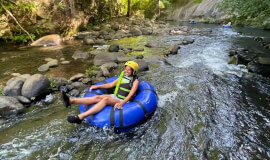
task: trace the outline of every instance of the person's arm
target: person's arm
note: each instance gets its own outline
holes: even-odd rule
[[[117,107],[115,108],[121,109],[123,105],[129,101],[133,96],[136,92],[138,88],[139,84],[139,81],[136,79],[133,83],[133,85],[131,89],[131,90],[128,95],[124,100],[119,103],[118,102],[115,106]]]
[[[116,86],[116,85],[118,81],[118,77],[116,80],[110,83],[105,84],[101,85],[92,85],[91,88],[94,89],[98,89],[98,88],[102,89],[103,88],[104,89],[111,88],[115,86]]]

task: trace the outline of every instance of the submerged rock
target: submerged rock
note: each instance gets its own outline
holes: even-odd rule
[[[89,54],[86,52],[81,51],[77,50],[77,52],[76,50],[72,57],[73,58],[76,60],[79,59],[88,59],[89,58]]]

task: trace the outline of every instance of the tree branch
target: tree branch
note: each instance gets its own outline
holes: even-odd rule
[[[20,24],[17,20],[15,16],[14,18],[14,15],[7,9],[1,4],[2,8],[10,15],[17,24],[29,37],[32,42],[34,42],[34,41],[31,36]]]

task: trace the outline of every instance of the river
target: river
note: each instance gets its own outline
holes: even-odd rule
[[[269,51],[264,50],[257,42],[253,40],[253,36],[259,36],[270,42],[270,31],[246,27],[222,28],[218,25],[206,24],[198,24],[193,27],[206,28],[212,28],[213,32],[206,35],[190,35],[196,41],[192,44],[181,46],[178,54],[169,56],[166,63],[151,66],[149,71],[141,73],[141,79],[149,81],[156,89],[159,97],[158,108],[151,119],[127,133],[115,134],[111,129],[91,127],[86,123],[79,125],[69,124],[66,120],[67,115],[78,114],[78,105],[73,105],[71,110],[64,108],[57,94],[52,95],[55,100],[50,104],[39,102],[30,107],[26,113],[12,119],[0,119],[0,159],[7,159],[187,159],[194,160],[213,159],[270,159],[270,79],[249,73],[244,66],[228,65],[229,58],[228,53],[231,48],[247,48],[251,50],[259,51],[269,56]],[[142,36],[134,38],[126,38],[115,42],[125,47],[141,47],[149,40],[155,40],[163,44],[159,49],[153,50],[157,54],[165,52],[167,46],[181,42],[184,36],[178,35],[176,36]],[[22,72],[35,73],[37,67],[33,69],[30,63],[34,64],[34,62],[24,61],[19,61],[19,65],[6,66],[6,69],[0,69],[0,78],[4,81],[8,74],[15,71]],[[21,50],[12,50],[12,55],[18,57],[21,52],[30,57],[34,56],[40,60],[47,56],[54,58],[60,55],[53,52],[37,57],[38,52],[28,48]],[[85,66],[69,73],[70,68],[62,67],[55,69],[55,73],[60,70],[62,76],[68,76],[73,73],[85,70]],[[10,50],[4,50],[0,55],[2,66],[11,59],[8,53]],[[60,52],[68,59],[72,54],[69,48]],[[90,61],[83,64],[91,65]],[[145,52],[154,52],[146,49]],[[79,45],[70,48],[78,48]],[[35,66],[41,65],[35,63]]]

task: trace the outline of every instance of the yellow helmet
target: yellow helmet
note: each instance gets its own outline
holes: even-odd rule
[[[133,61],[127,61],[125,64],[125,66],[129,66],[137,73],[139,69],[139,67],[138,63],[137,63]]]

